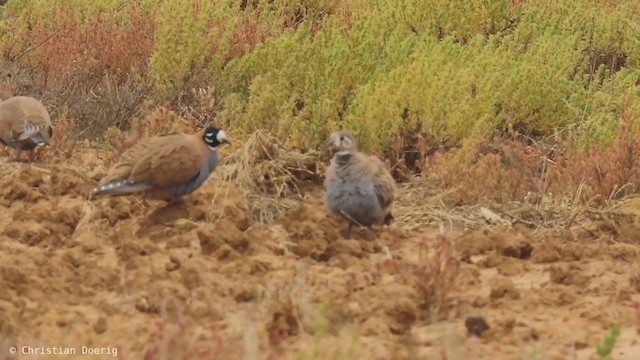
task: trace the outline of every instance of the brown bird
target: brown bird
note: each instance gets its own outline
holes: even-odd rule
[[[369,227],[373,224],[382,222],[388,224],[394,219],[389,207],[394,199],[396,188],[394,180],[382,161],[376,157],[358,151],[356,141],[350,132],[341,130],[333,133],[325,145],[329,146],[334,145],[338,150],[332,159],[326,173],[325,184],[325,202],[332,213],[346,218],[348,222],[347,237],[349,239],[353,224]]]
[[[0,143],[6,146],[16,149],[16,161],[21,161],[21,150],[31,151],[29,160],[33,161],[35,153],[34,150],[37,146],[50,145],[53,134],[53,130],[49,113],[41,102],[33,97],[23,96],[13,96],[0,101]]]
[[[199,188],[208,178],[218,165],[219,161],[217,147],[223,144],[230,144],[224,131],[214,127],[207,127],[194,134],[174,134],[147,138],[142,140],[122,154],[119,160],[109,173],[94,190],[95,195],[128,195],[134,193],[142,193],[147,199],[165,200],[171,203],[175,202]]]

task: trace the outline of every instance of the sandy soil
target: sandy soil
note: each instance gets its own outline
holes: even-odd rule
[[[329,215],[322,202],[322,188],[311,188],[301,205],[268,225],[255,221],[246,191],[216,176],[183,203],[168,207],[134,197],[87,199],[103,170],[93,163],[77,168],[65,165],[18,164],[1,160],[0,167],[0,358],[46,359],[52,356],[8,355],[8,347],[74,347],[78,353],[54,358],[111,359],[113,353],[90,357],[81,354],[82,347],[118,348],[117,359],[183,359],[187,353],[222,359],[287,358],[314,359],[595,359],[596,344],[616,322],[622,325],[622,333],[613,353],[615,359],[640,359],[638,298],[640,275],[637,267],[640,201],[633,198],[618,206],[616,216],[577,216],[570,225],[533,230],[523,225],[490,225],[482,220],[440,228],[435,224],[406,226],[401,221],[374,234],[361,230],[350,241],[342,238],[343,223]],[[482,316],[490,327],[479,336],[468,336],[464,319]],[[407,192],[401,193],[399,202],[424,201]],[[399,205],[397,219],[409,218]],[[449,244],[454,257],[447,257]]]

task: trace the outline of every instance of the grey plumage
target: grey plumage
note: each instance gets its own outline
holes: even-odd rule
[[[347,234],[350,235],[352,225],[370,226],[379,222],[388,222],[392,217],[389,207],[394,199],[395,185],[393,179],[382,162],[377,158],[358,151],[355,140],[349,132],[341,131],[332,134],[327,144],[334,145],[339,150],[334,156],[327,171],[325,182],[325,201],[327,206],[332,213],[346,218],[348,222]]]

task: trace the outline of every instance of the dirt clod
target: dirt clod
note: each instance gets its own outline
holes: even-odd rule
[[[94,325],[94,330],[97,334],[101,334],[108,330],[106,319],[104,317],[100,317],[96,322]]]
[[[326,349],[331,358],[347,358],[349,348],[358,352],[353,358],[407,358],[406,349],[416,349],[415,358],[437,358],[453,349],[471,349],[474,359],[494,359],[496,353],[515,358],[543,340],[551,359],[570,358],[566,347],[576,345],[589,358],[596,343],[611,324],[620,323],[632,330],[637,316],[632,304],[640,290],[640,277],[633,267],[640,253],[631,239],[634,227],[629,226],[624,243],[593,237],[584,242],[576,231],[500,225],[492,226],[466,221],[463,225],[406,227],[398,225],[426,215],[426,205],[408,216],[400,205],[395,213],[399,223],[371,230],[355,229],[350,239],[343,238],[344,221],[331,216],[324,203],[322,189],[312,184],[307,194],[286,199],[286,206],[249,192],[233,182],[215,176],[182,203],[170,206],[132,196],[94,199],[87,197],[96,180],[69,166],[38,164],[38,168],[0,162],[0,289],[0,339],[11,338],[25,344],[39,342],[38,333],[54,339],[80,339],[87,343],[116,344],[132,356],[152,345],[179,344],[187,349],[234,349],[225,358],[243,358],[237,349],[287,351],[304,357],[310,349]],[[419,199],[400,185],[399,200],[413,204]],[[572,225],[590,228],[584,219],[577,218]],[[265,211],[274,216],[264,222]],[[272,184],[261,178],[256,184]]]
[[[557,262],[561,258],[559,253],[556,247],[552,244],[547,243],[543,243],[534,247],[533,252],[532,250],[531,258],[534,263],[550,263]]]
[[[473,336],[480,337],[485,331],[489,329],[489,326],[484,317],[478,316],[470,316],[465,319],[465,326],[467,330],[467,336]]]
[[[515,300],[519,299],[521,295],[514,285],[512,281],[507,278],[502,278],[495,282],[494,286],[491,288],[491,292],[490,297],[495,300],[500,299],[507,298],[505,299]]]

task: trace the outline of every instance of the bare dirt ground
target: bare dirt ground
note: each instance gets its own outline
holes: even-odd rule
[[[118,347],[118,359],[183,359],[188,354],[200,354],[202,358],[236,359],[243,358],[361,359],[596,359],[595,346],[615,323],[623,327],[613,354],[615,359],[640,359],[638,300],[638,239],[640,200],[632,198],[606,211],[575,214],[571,222],[539,228],[518,224],[489,224],[476,208],[454,210],[434,221],[436,191],[415,191],[429,184],[410,184],[401,186],[394,226],[378,230],[377,236],[361,230],[350,241],[342,238],[343,223],[329,215],[322,202],[322,190],[318,185],[301,190],[306,196],[276,219],[265,223],[257,221],[251,194],[233,181],[222,180],[223,169],[182,203],[170,206],[133,197],[89,199],[88,194],[105,171],[96,160],[77,166],[54,164],[18,164],[1,159],[0,168],[0,348],[74,346],[78,353],[55,358],[89,358],[79,353],[83,347]],[[478,337],[468,336],[464,320],[471,316],[483,316],[490,328]],[[48,358],[52,356],[16,355],[12,358]],[[110,353],[90,358],[114,358]]]

